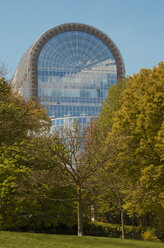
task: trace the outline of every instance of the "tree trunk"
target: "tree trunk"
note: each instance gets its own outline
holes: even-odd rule
[[[83,236],[83,228],[82,213],[82,202],[81,193],[81,189],[78,185],[77,187],[77,191],[78,205],[78,211],[77,216],[78,214],[77,218],[78,216],[78,236]]]
[[[121,210],[121,227],[122,235],[122,239],[126,238],[125,237],[124,223],[124,213],[122,209]]]
[[[135,239],[135,235],[134,224],[134,214],[133,212],[132,219],[132,239]]]

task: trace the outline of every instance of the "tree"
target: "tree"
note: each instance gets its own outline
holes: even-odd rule
[[[10,85],[6,82],[4,78],[1,78],[0,81],[0,143],[6,143],[10,144],[16,140],[21,139],[30,135],[42,132],[48,131],[50,124],[50,120],[47,116],[45,111],[39,103],[31,101],[27,102],[22,98],[16,94],[13,93]]]
[[[2,61],[0,64],[0,78],[3,77],[5,77],[8,72],[7,67],[8,66],[4,63]]]
[[[14,208],[19,210],[19,205],[26,208],[33,199],[40,201],[46,201],[55,202],[54,207],[64,202],[69,202],[74,205],[75,197],[78,204],[78,235],[83,235],[82,220],[82,193],[86,179],[95,172],[96,168],[92,165],[91,160],[96,160],[95,156],[90,157],[86,157],[84,153],[83,146],[85,138],[81,132],[78,125],[64,131],[62,131],[62,136],[56,135],[51,138],[46,137],[45,132],[49,127],[49,120],[46,116],[40,105],[31,101],[27,102],[20,97],[12,93],[10,86],[6,83],[4,79],[1,79],[1,115],[0,119],[1,123],[0,135],[1,139],[1,171],[2,175],[0,189],[3,208],[1,208],[3,217],[9,209],[5,204],[12,203],[20,203]],[[37,143],[37,140],[42,143]],[[46,158],[43,157],[43,153]]]
[[[97,123],[95,127],[97,129],[99,129],[99,133],[102,133],[102,145],[106,139],[108,132],[110,132],[112,128],[113,122],[113,120],[115,112],[119,110],[121,106],[121,100],[122,94],[124,90],[127,86],[127,79],[125,79],[121,81],[118,81],[118,83],[109,88],[108,93],[103,104],[102,103],[102,108],[99,114],[99,117],[96,122]]]
[[[103,208],[106,210],[102,210],[106,213],[110,212],[112,206],[112,211],[114,210],[118,216],[118,212],[120,213],[120,217],[122,236],[123,240],[125,238],[124,221],[124,217],[125,209],[124,211],[125,198],[126,194],[125,193],[126,189],[129,189],[129,183],[126,178],[122,177],[121,158],[118,154],[121,153],[121,147],[123,142],[125,142],[125,138],[118,135],[114,135],[116,136],[111,137],[107,145],[104,144],[103,149],[103,156],[105,156],[106,160],[104,160],[102,164],[98,169],[95,177],[91,178],[89,188],[92,189],[91,192],[92,197],[89,198],[94,197],[99,203],[96,211],[100,213]],[[96,193],[96,198],[95,195],[95,191]]]
[[[45,111],[39,103],[31,101],[27,102],[15,93],[13,93],[10,86],[3,77],[0,80],[0,172],[1,176],[0,181],[0,203],[1,223],[8,225],[9,221],[12,226],[11,221],[14,225],[13,217],[16,216],[22,207],[22,202],[17,199],[18,195],[18,191],[16,190],[16,186],[20,179],[27,176],[31,169],[31,165],[33,157],[32,154],[34,153],[35,147],[32,141],[34,139],[38,136],[45,136],[49,130],[50,124],[50,120],[47,116]],[[25,200],[23,206],[29,206],[29,202]],[[8,215],[8,222],[3,222],[3,217],[6,221]],[[36,162],[36,156],[35,158],[35,164]],[[31,146],[33,148],[30,150]]]
[[[99,166],[95,177],[90,179],[90,183],[88,186],[90,189],[89,193],[93,195],[93,198],[90,197],[90,199],[98,199],[99,202],[101,198],[102,199],[106,199],[106,203],[108,202],[108,212],[111,204],[116,206],[117,210],[115,211],[120,211],[121,220],[122,228],[122,236],[124,239],[124,211],[123,206],[125,193],[124,195],[123,187],[128,184],[122,182],[124,181],[120,174],[120,170],[118,169],[120,164],[120,157],[117,156],[119,152],[121,152],[121,144],[124,142],[125,138],[124,136],[113,135],[109,143],[107,138],[111,132],[113,124],[113,119],[115,114],[121,107],[121,100],[122,94],[124,90],[127,86],[127,78],[123,81],[119,81],[117,85],[113,85],[109,90],[98,119],[94,123],[92,123],[90,128],[92,133],[92,135],[86,139],[91,139],[92,146],[88,150],[94,150],[97,156],[102,162]],[[97,196],[94,196],[95,188]],[[107,200],[110,196],[110,201]],[[94,186],[92,185],[94,181]]]
[[[118,203],[118,208],[123,212],[127,212],[132,219],[134,214],[139,217],[148,215],[157,223],[162,223],[163,217],[163,193],[164,189],[163,158],[163,146],[164,148],[163,138],[164,94],[163,90],[164,80],[164,64],[160,63],[158,67],[154,67],[153,70],[143,69],[139,73],[125,79],[116,86],[112,87],[109,92],[95,126],[101,136],[97,152],[101,157],[101,150],[103,146],[103,153],[108,159],[104,164],[99,173],[102,179],[97,181],[100,183],[100,189],[97,189],[99,193],[98,198],[106,196],[111,196],[113,203]],[[122,227],[122,237],[124,237],[124,232]],[[105,191],[103,196],[102,189]],[[121,221],[123,226],[123,218]]]
[[[128,87],[124,90],[121,101],[121,107],[115,114],[113,121],[112,132],[108,138],[108,142],[110,142],[110,136],[117,134],[121,136],[126,134],[126,142],[123,143],[121,152],[118,156],[122,155],[123,175],[131,181],[131,189],[127,194],[125,207],[130,213],[134,211],[139,215],[154,213],[156,216],[161,212],[163,216],[162,203],[163,205],[162,194],[164,188],[163,181],[164,176],[163,171],[164,166],[162,158],[161,150],[163,146],[162,136],[164,109],[164,94],[163,89],[164,81],[163,77],[164,73],[164,64],[160,63],[159,65],[151,70],[143,69],[132,77],[128,77]]]
[[[75,190],[75,195],[77,202],[77,210],[78,236],[83,236],[83,219],[82,219],[84,204],[84,196],[87,189],[87,181],[90,177],[94,175],[97,170],[98,166],[102,165],[102,157],[96,155],[96,151],[97,147],[91,144],[91,139],[86,139],[86,135],[77,122],[71,126],[61,130],[61,132],[56,132],[54,139],[59,141],[59,142],[64,148],[66,152],[62,152],[59,156],[61,161],[66,171],[69,176],[67,179],[67,183],[74,186]],[[88,137],[92,134],[87,129]]]
[[[74,204],[72,199],[73,191],[72,187],[62,183],[66,176],[58,158],[59,147],[54,142],[52,145],[50,137],[38,137],[32,138],[30,137],[22,142],[16,142],[9,147],[5,146],[1,149],[0,164],[0,172],[1,176],[0,181],[0,203],[1,207],[0,210],[1,228],[5,229],[20,230],[30,230],[28,229],[36,230],[54,227],[61,223],[71,225],[75,223]],[[53,146],[53,154],[51,154],[50,146]]]

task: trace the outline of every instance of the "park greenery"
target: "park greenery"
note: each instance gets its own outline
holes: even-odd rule
[[[134,238],[148,240],[155,240],[164,239],[164,235],[162,231],[164,227],[164,93],[164,63],[160,62],[158,66],[151,69],[143,69],[138,73],[124,79],[111,87],[104,102],[98,118],[92,121],[85,132],[80,129],[80,125],[76,123],[71,127],[51,132],[51,121],[38,101],[27,101],[13,91],[10,84],[1,76],[0,83],[0,230],[29,231],[53,233],[74,234],[77,225],[77,235],[91,235],[128,238]]]
[[[59,235],[31,233],[6,232],[2,231],[1,230],[0,241],[0,248],[7,248],[11,247],[14,248],[34,248],[38,247],[39,248],[43,247],[56,248],[78,248],[76,247],[83,248],[100,248],[98,247],[105,248],[125,248],[123,247],[129,248],[133,247],[134,248],[162,248],[164,243],[160,242],[146,242],[138,240],[125,240],[112,238],[100,237],[92,237],[84,236],[86,237],[81,237],[70,235]]]

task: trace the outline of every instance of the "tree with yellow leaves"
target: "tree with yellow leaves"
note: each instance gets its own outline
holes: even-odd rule
[[[164,123],[164,63],[160,63],[158,67],[154,67],[152,70],[148,69],[143,69],[132,77],[129,77],[127,87],[122,94],[121,103],[121,107],[115,114],[113,121],[112,131],[109,133],[107,141],[108,145],[111,141],[111,137],[115,135],[125,136],[126,138],[122,145],[121,152],[116,155],[122,159],[120,166],[122,166],[122,175],[131,182],[131,190],[127,191],[125,208],[129,213],[134,212],[139,216],[146,214],[150,214],[156,216],[155,221],[160,222],[164,216],[164,210],[163,206],[164,202],[163,194],[164,190],[164,163],[163,159],[164,139]]]

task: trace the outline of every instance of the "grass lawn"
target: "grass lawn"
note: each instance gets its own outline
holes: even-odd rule
[[[0,231],[0,248],[164,248],[164,243],[160,242],[137,241],[135,240],[124,240],[111,238],[93,237],[86,236],[86,237],[69,236],[61,235],[46,234],[24,233],[8,232]]]

